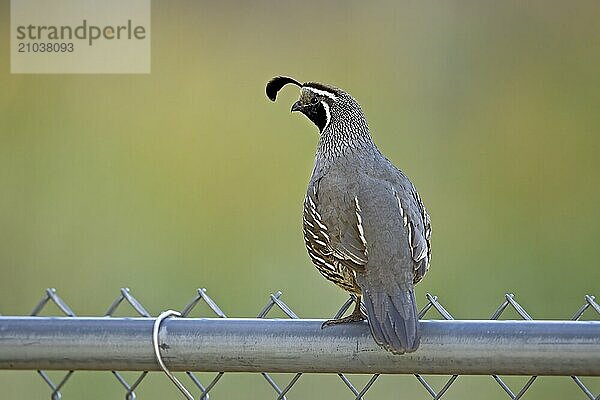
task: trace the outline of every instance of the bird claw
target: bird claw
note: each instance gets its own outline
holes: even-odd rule
[[[322,324],[321,329],[325,328],[327,326],[349,323],[357,322],[361,322],[367,319],[365,315],[361,313],[359,314],[354,314],[354,313],[348,316],[342,318],[336,319],[327,320]]]

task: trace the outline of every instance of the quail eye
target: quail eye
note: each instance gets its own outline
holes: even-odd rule
[[[317,97],[313,97],[311,100],[311,104],[315,104],[319,101]]]

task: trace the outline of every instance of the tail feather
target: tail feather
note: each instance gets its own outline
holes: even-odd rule
[[[363,298],[367,309],[368,319],[372,334],[376,342],[388,350],[396,354],[402,354],[406,352],[412,352],[416,350],[420,343],[420,339],[418,329],[418,319],[413,289],[399,290],[398,294],[392,295],[385,293],[377,292],[373,292],[363,287]]]

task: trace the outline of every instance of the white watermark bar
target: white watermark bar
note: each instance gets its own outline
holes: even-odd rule
[[[150,0],[11,0],[11,26],[10,30],[11,48],[11,73],[150,73],[150,14]]]
[[[377,346],[372,339],[367,323],[355,323],[321,328],[322,320],[299,319],[295,320],[254,319],[170,318],[161,323],[158,339],[162,359],[171,371],[344,373],[515,375],[561,375],[600,376],[600,321],[548,321],[424,320],[420,322],[422,337],[420,348],[412,354],[393,355]],[[153,348],[152,335],[155,318],[6,317],[0,318],[0,369],[110,370],[160,371]]]

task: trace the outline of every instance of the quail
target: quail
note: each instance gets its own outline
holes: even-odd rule
[[[374,340],[382,347],[395,354],[416,351],[420,342],[417,312],[413,286],[423,278],[429,267],[431,255],[431,231],[430,218],[415,187],[404,173],[395,167],[380,151],[372,140],[365,116],[359,103],[350,95],[337,87],[314,82],[301,83],[290,77],[276,76],[267,83],[266,92],[268,98],[274,102],[278,92],[288,83],[301,88],[300,99],[293,104],[291,111],[299,111],[317,126],[320,134],[313,168],[303,206],[303,229],[305,244],[312,262],[324,277],[355,296],[355,307],[352,314],[344,318],[326,321],[323,326],[367,320]],[[367,315],[361,312],[361,298],[364,303]]]

